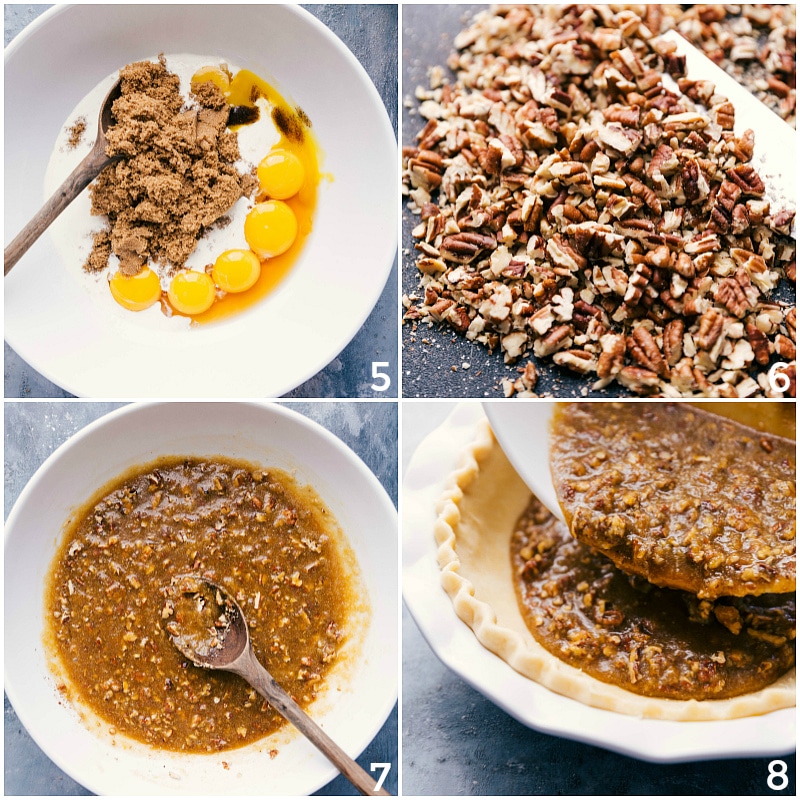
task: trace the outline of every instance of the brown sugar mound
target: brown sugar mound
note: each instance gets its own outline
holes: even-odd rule
[[[227,130],[228,106],[220,90],[211,83],[202,84],[192,96],[193,102],[187,106],[181,93],[179,77],[168,70],[163,54],[157,62],[135,62],[120,70],[121,96],[113,105],[115,123],[108,133],[108,154],[121,157],[104,170],[90,188],[93,214],[108,216],[110,230],[107,237],[96,237],[94,248],[84,268],[88,271],[99,271],[107,266],[109,248],[120,260],[120,271],[133,276],[149,261],[173,271],[183,266],[205,230],[222,217],[240,197],[252,195],[257,181],[251,173],[241,174],[234,165],[240,156],[236,134]]]

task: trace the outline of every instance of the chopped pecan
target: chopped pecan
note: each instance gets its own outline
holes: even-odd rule
[[[431,72],[430,89],[417,89],[423,128],[416,147],[403,147],[403,183],[410,210],[421,218],[412,230],[424,303],[403,300],[407,319],[441,320],[513,362],[529,349],[581,374],[595,369],[598,389],[616,381],[631,393],[733,397],[774,394],[765,375],[775,357],[792,362],[795,332],[793,309],[768,299],[784,280],[796,279],[795,244],[788,238],[795,212],[767,199],[764,183],[753,165],[754,132],[733,133],[733,107],[712,82],[677,78],[678,91],[665,86],[664,73],[684,69],[674,49],[652,35],[675,26],[713,58],[760,70],[761,97],[767,89],[794,114],[794,46],[784,7],[674,6],[618,7],[497,6],[481,14],[459,39],[461,49],[450,62],[458,81],[448,83],[442,70]],[[533,382],[517,376],[505,387],[508,394],[531,392]],[[776,25],[759,31],[761,45],[754,51],[755,25]],[[736,23],[717,25],[737,13]],[[741,58],[756,51],[752,64]]]
[[[566,324],[562,324],[553,328],[543,336],[537,339],[534,344],[534,352],[538,357],[548,356],[563,348],[568,347],[572,339],[573,332],[571,326]]]
[[[571,370],[580,374],[587,374],[595,371],[597,364],[597,360],[591,353],[584,350],[570,349],[553,353],[553,360],[557,365],[566,367]]]
[[[768,365],[770,358],[770,354],[769,341],[767,337],[757,326],[754,322],[747,322],[746,327],[746,335],[753,351],[756,362],[763,366]]]
[[[625,362],[625,338],[622,334],[612,333],[608,333],[600,337],[600,355],[597,361],[597,373],[600,378],[608,378],[612,377],[618,373]]]
[[[715,297],[716,302],[724,306],[732,314],[738,318],[743,318],[750,306],[748,299],[743,289],[738,281],[733,278],[725,278],[720,284],[716,292]]]
[[[767,219],[767,223],[772,230],[788,235],[790,232],[791,225],[795,217],[795,210],[784,209],[773,214]]]
[[[656,394],[660,387],[660,377],[654,372],[645,368],[630,366],[626,366],[621,369],[616,377],[618,382],[636,394],[644,396]]]
[[[750,196],[760,197],[764,195],[765,189],[763,182],[758,174],[750,164],[739,164],[729,169],[727,173],[731,180],[738,185],[744,194]]]
[[[735,110],[732,102],[726,101],[717,106],[712,109],[715,114],[717,124],[724,130],[733,131],[735,120]]]
[[[675,366],[679,362],[683,355],[683,341],[685,326],[683,320],[679,319],[670,320],[665,326],[662,336],[662,350],[664,359],[669,367]]]
[[[787,312],[785,320],[788,331],[792,339],[792,341],[796,342],[796,307],[793,307]]]
[[[638,128],[641,116],[641,109],[637,106],[625,106],[618,104],[612,104],[603,110],[603,115],[607,121],[618,123],[623,126]]]
[[[782,358],[789,361],[794,361],[796,358],[796,347],[794,342],[790,339],[782,334],[777,334],[775,341],[775,352]]]
[[[608,333],[601,337],[600,341],[601,347],[601,352],[598,360],[597,373],[600,378],[607,378],[612,377],[617,374],[624,364],[624,358],[626,351],[626,345],[625,336],[621,334]]]
[[[663,143],[658,145],[647,167],[647,174],[652,179],[657,179],[660,177],[668,177],[676,172],[680,167],[680,162],[676,155],[674,150],[667,144]]]
[[[661,377],[666,377],[669,371],[668,366],[656,342],[649,331],[644,326],[637,326],[628,338],[626,343],[628,352],[637,363],[654,372]]]
[[[714,345],[722,333],[724,325],[724,318],[717,310],[712,308],[705,312],[701,317],[699,321],[699,331],[694,335],[694,339],[698,346],[704,350],[710,350]]]
[[[611,124],[600,126],[597,132],[597,136],[600,143],[614,152],[618,152],[624,156],[630,156],[638,147],[642,139],[642,134],[630,128],[624,127],[616,123],[609,123]]]
[[[645,184],[632,175],[625,175],[624,179],[630,190],[633,195],[640,198],[654,214],[659,215],[663,212],[661,202],[653,190]]]
[[[469,263],[482,251],[494,249],[498,244],[494,237],[472,232],[462,232],[444,238],[441,244],[440,250],[442,258],[460,263]]]
[[[442,157],[434,151],[421,149],[412,157],[407,161],[407,166],[414,179],[413,182],[415,186],[421,185],[429,188],[438,187],[441,183],[444,170]]]

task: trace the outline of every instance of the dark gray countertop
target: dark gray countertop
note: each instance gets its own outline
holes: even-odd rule
[[[6,517],[20,493],[34,472],[59,445],[91,422],[123,404],[70,401],[39,402],[6,401],[4,405],[4,433],[5,461],[4,508]],[[356,452],[379,479],[396,505],[397,501],[397,440],[398,430],[397,407],[395,403],[343,403],[290,403],[291,407],[331,431]],[[19,721],[9,701],[4,699],[4,789],[6,795],[85,795],[90,793],[63,772],[40,750]],[[388,763],[392,765],[384,786],[395,795],[398,790],[398,711],[396,707],[376,737],[357,760],[368,772],[371,763]],[[356,790],[340,775],[316,794],[335,796],[357,794]]]
[[[398,335],[397,331],[398,287],[397,258],[378,303],[360,330],[343,351],[315,376],[285,395],[290,398],[336,397],[398,397]],[[321,21],[347,45],[367,72],[383,100],[396,134],[398,129],[397,106],[397,57],[398,11],[395,5],[322,4],[303,6]],[[28,365],[17,353],[4,343],[4,397],[64,398],[72,396]],[[4,45],[8,44],[27,25],[51,5],[8,5],[4,7]],[[374,361],[388,362],[391,385],[386,392],[376,392],[370,388],[374,381],[370,367]]]
[[[783,792],[772,792],[767,785],[769,758],[707,761],[669,765],[647,763],[595,747],[533,731],[519,723],[443,665],[426,642],[408,611],[404,606],[402,650],[402,754],[403,790],[405,795],[645,795],[795,795],[796,756],[776,755],[788,765],[789,784]],[[404,472],[417,445],[451,412],[452,403],[432,402],[404,402],[402,417],[402,459]]]

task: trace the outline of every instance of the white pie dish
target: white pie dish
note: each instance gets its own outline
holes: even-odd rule
[[[447,419],[427,435],[415,452],[407,468],[403,486],[403,592],[405,601],[422,633],[438,657],[460,677],[517,720],[536,730],[590,744],[649,761],[666,763],[721,758],[770,756],[790,753],[795,747],[794,707],[755,717],[723,721],[685,722],[639,718],[593,708],[550,691],[519,673],[480,644],[470,628],[458,619],[442,586],[433,531],[437,502],[463,450],[474,438],[476,427],[485,414],[477,402],[458,404]]]
[[[257,397],[282,395],[318,372],[346,346],[369,315],[385,287],[396,253],[397,229],[397,145],[386,111],[374,86],[352,53],[321,23],[297,5],[193,5],[155,5],[57,6],[47,11],[11,42],[5,53],[6,117],[5,134],[5,229],[8,242],[34,214],[45,200],[45,170],[58,134],[75,105],[101,81],[127,63],[165,52],[215,56],[262,75],[308,114],[323,154],[320,193],[312,231],[297,263],[279,287],[252,308],[220,322],[185,330],[149,330],[133,312],[123,312],[110,298],[103,304],[70,269],[80,271],[80,265],[65,265],[47,231],[5,279],[5,339],[13,349],[43,376],[75,395],[129,398],[174,397]]]
[[[300,483],[310,483],[330,507],[354,551],[369,598],[370,624],[356,655],[328,685],[328,689],[308,711],[351,756],[356,757],[376,735],[391,712],[397,696],[397,645],[398,637],[396,547],[396,514],[393,504],[373,474],[338,438],[304,417],[284,407],[262,404],[163,403],[127,406],[92,423],[66,442],[43,464],[24,489],[7,520],[5,550],[5,603],[14,612],[6,615],[5,687],[20,721],[49,758],[83,786],[98,794],[309,794],[336,777],[336,770],[316,749],[287,726],[264,742],[210,756],[191,756],[152,749],[86,724],[58,691],[42,643],[44,619],[44,580],[62,528],[71,513],[113,476],[133,465],[150,461],[162,454],[220,454],[290,470]],[[280,752],[273,760],[266,752],[274,747]]]

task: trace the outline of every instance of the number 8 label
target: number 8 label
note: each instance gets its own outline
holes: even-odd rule
[[[780,791],[786,788],[789,782],[787,774],[787,764],[781,760],[773,760],[768,765],[769,774],[767,781],[769,788],[775,791]]]

